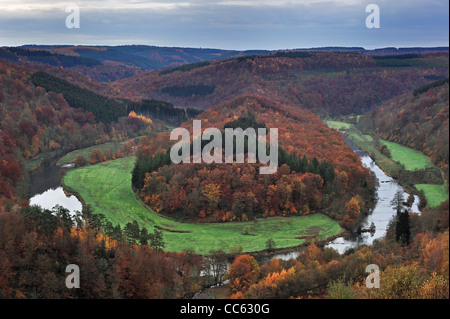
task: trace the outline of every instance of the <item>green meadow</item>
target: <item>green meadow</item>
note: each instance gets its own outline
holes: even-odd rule
[[[429,167],[433,167],[434,165],[427,156],[419,152],[407,147],[403,146],[402,145],[384,140],[380,140],[380,144],[381,143],[387,146],[392,156],[393,160],[405,166],[405,169],[410,171],[419,170]]]
[[[423,191],[427,200],[429,206],[432,207],[436,207],[449,198],[448,192],[445,184],[440,185],[422,184],[418,184],[414,186],[416,187],[416,188]]]
[[[338,130],[343,129],[350,129],[354,126],[352,124],[340,121],[330,120],[325,120],[326,124],[331,128]]]
[[[85,203],[91,205],[95,213],[101,213],[115,225],[125,226],[129,222],[136,220],[142,227],[146,227],[151,233],[155,225],[164,230],[163,234],[167,251],[179,252],[188,249],[193,249],[196,253],[205,254],[214,249],[226,251],[241,246],[244,253],[265,250],[267,239],[272,238],[275,242],[277,248],[290,247],[300,245],[317,236],[320,241],[338,234],[342,231],[337,222],[322,214],[294,217],[276,217],[245,222],[223,223],[183,223],[158,214],[148,208],[137,198],[131,187],[131,174],[135,161],[135,157],[127,157],[73,170],[65,175],[63,181],[67,190],[77,193]],[[243,228],[248,225],[250,229],[249,234],[245,236]]]

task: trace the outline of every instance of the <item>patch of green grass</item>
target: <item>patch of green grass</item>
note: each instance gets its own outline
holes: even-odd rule
[[[429,167],[433,167],[434,166],[428,157],[421,153],[410,148],[403,146],[399,144],[383,140],[380,140],[380,144],[381,143],[387,146],[392,156],[393,160],[405,166],[405,169],[410,171],[419,170]]]
[[[242,246],[244,252],[251,252],[264,250],[267,239],[271,238],[276,242],[277,248],[289,247],[299,245],[307,240],[297,238],[309,230],[315,230],[320,240],[336,235],[342,230],[337,222],[322,214],[286,218],[278,217],[245,222],[225,223],[208,223],[202,224],[184,223],[164,217],[145,207],[143,203],[137,199],[131,188],[131,174],[135,161],[134,156],[116,160],[72,170],[65,175],[63,180],[66,187],[75,192],[87,203],[91,205],[95,213],[102,213],[115,225],[125,226],[129,222],[136,220],[142,227],[146,227],[152,233],[154,225],[164,228],[164,238],[166,245],[166,250],[179,252],[185,249],[192,249],[197,253],[204,254],[213,249],[228,251],[233,247]],[[243,228],[248,224],[252,236],[243,235]]]
[[[352,131],[348,133],[348,137],[353,141],[355,142],[366,143],[372,144],[373,140],[372,136],[358,133],[354,131]]]
[[[414,186],[416,187],[416,188],[423,191],[427,200],[429,206],[432,207],[436,207],[449,198],[449,195],[447,191],[446,186],[445,184],[440,185],[422,184],[418,184]]]
[[[345,129],[350,129],[354,126],[352,124],[340,121],[330,120],[325,120],[326,124],[331,128],[338,130]]]

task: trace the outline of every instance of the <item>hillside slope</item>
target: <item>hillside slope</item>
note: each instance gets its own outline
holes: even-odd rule
[[[72,90],[72,97],[86,97],[82,104],[75,104],[72,100],[50,90],[46,91],[43,87],[33,84],[34,70],[28,67],[0,60],[0,209],[8,203],[16,202],[18,198],[27,199],[27,176],[28,166],[35,166],[31,162],[39,163],[46,156],[55,156],[72,150],[115,140],[122,140],[149,132],[148,128],[153,126],[138,119],[127,117],[128,113],[118,114],[112,121],[105,125],[100,117],[94,116],[95,109],[88,109],[92,106],[102,109],[102,114],[109,113],[104,109],[109,106],[111,101],[90,91],[83,90],[73,85],[67,85],[68,90]],[[88,99],[93,96],[98,97],[93,102]]]
[[[188,69],[151,71],[113,82],[112,86],[124,96],[130,97],[153,98],[168,101],[177,106],[186,107],[209,108],[244,94],[257,94],[287,105],[301,106],[321,115],[334,115],[365,112],[388,99],[411,90],[428,82],[427,77],[443,77],[448,75],[448,54],[414,55],[409,59],[394,57],[378,60],[366,55],[349,53],[309,52],[294,52],[275,55],[245,57],[223,61],[212,62],[207,65],[196,65]]]
[[[422,92],[416,95],[409,93],[399,96],[384,103],[365,116],[360,118],[359,125],[362,129],[375,131],[381,138],[389,140],[417,150],[425,154],[431,158],[432,162],[441,168],[445,173],[448,179],[449,137],[449,86],[448,82],[436,87],[425,86],[415,92]]]

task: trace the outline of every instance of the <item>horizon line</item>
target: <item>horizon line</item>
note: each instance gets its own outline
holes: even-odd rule
[[[351,49],[369,51],[384,50],[389,49],[393,50],[408,49],[450,49],[450,45],[424,46],[419,45],[409,46],[383,46],[371,48],[366,48],[362,46],[356,46],[352,45],[348,46],[340,45],[318,46],[310,47],[286,48],[270,49],[257,48],[247,49],[239,49],[223,48],[213,47],[191,46],[162,45],[146,44],[118,44],[114,45],[108,44],[45,44],[27,43],[29,44],[13,45],[1,45],[0,48],[11,47],[43,46],[56,47],[123,47],[142,46],[160,48],[181,48],[188,49],[211,50],[236,51],[272,51],[307,50],[332,49]]]

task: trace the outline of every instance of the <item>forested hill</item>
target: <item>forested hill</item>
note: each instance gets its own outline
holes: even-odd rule
[[[62,46],[29,45],[21,47],[8,47],[0,48],[0,57],[15,62],[20,62],[34,65],[57,66],[76,71],[98,81],[107,82],[137,74],[145,70],[153,70],[193,63],[259,54],[270,53],[265,50],[253,50],[243,51],[212,49],[192,48],[162,47],[139,45],[117,46]]]
[[[31,81],[34,85],[44,88],[49,92],[61,93],[70,106],[74,108],[79,108],[86,112],[91,112],[99,122],[108,123],[118,121],[120,117],[126,116],[132,111],[151,118],[161,120],[174,125],[177,125],[200,113],[201,111],[189,108],[185,110],[181,108],[174,108],[173,104],[162,101],[152,100],[133,101],[125,99],[116,99],[107,97],[54,76],[45,72],[40,71],[34,73],[30,76]]]
[[[6,47],[0,48],[0,57],[15,62],[27,63],[36,66],[54,66],[68,70],[73,70],[81,73],[96,81],[109,82],[138,74],[144,71],[196,64],[206,64],[211,61],[258,55],[277,54],[282,54],[294,52],[329,52],[352,53],[377,56],[393,56],[409,54],[423,54],[448,52],[448,48],[443,47],[417,48],[392,48],[392,47],[369,50],[359,47],[327,47],[303,49],[270,51],[266,50],[244,50],[246,51],[197,48],[167,47],[162,47],[143,45],[104,46],[43,45],[27,45],[20,47]]]
[[[395,98],[388,101],[365,116],[360,118],[358,125],[367,130],[373,130],[382,138],[404,145],[422,152],[431,158],[432,161],[444,171],[448,180],[449,168],[449,89],[448,78],[436,81],[417,88],[413,93],[408,93]]]
[[[19,200],[28,198],[27,189],[29,185],[27,178],[29,166],[33,166],[32,162],[39,162],[39,157],[60,155],[73,150],[97,144],[113,141],[118,141],[141,135],[152,131],[154,126],[139,119],[126,116],[118,117],[106,124],[101,121],[101,115],[107,115],[111,101],[92,92],[78,88],[71,84],[62,82],[61,88],[74,90],[66,97],[55,89],[46,91],[43,86],[33,84],[34,71],[30,68],[0,60],[0,210],[9,205],[20,202]],[[88,97],[95,97],[94,101],[87,101],[91,104],[71,105],[73,98],[79,98],[78,102],[85,103]],[[55,84],[59,84],[61,80],[42,74]],[[106,109],[100,111],[92,107],[101,107]],[[123,112],[118,115],[129,115]],[[104,120],[110,119],[106,116]]]
[[[258,166],[262,164],[236,163],[232,165],[212,164],[194,164],[172,165],[169,157],[170,142],[167,134],[163,134],[154,140],[142,139],[137,152],[138,157],[137,164],[133,173],[133,184],[140,192],[143,200],[155,210],[175,218],[180,217],[195,220],[220,222],[253,219],[257,217],[303,215],[321,211],[340,221],[343,227],[353,227],[367,209],[370,202],[374,184],[368,170],[363,167],[356,154],[349,149],[338,132],[329,128],[316,116],[311,112],[297,107],[287,106],[257,95],[245,95],[207,110],[196,117],[202,122],[202,130],[211,127],[222,129],[239,125],[257,127],[278,128],[279,149],[278,171],[270,175],[260,175]],[[348,202],[358,202],[358,214],[352,214],[345,210]],[[192,121],[182,124],[192,133]]]
[[[34,85],[44,88],[48,91],[52,91],[63,95],[65,100],[74,108],[80,108],[87,112],[92,112],[98,121],[108,123],[119,120],[118,118],[128,115],[126,105],[115,100],[107,98],[84,88],[81,88],[73,84],[44,72],[37,72],[31,75],[31,80]]]
[[[361,114],[397,95],[408,92],[435,79],[448,76],[448,53],[388,55],[381,57],[374,57],[362,54],[348,53],[313,52],[281,52],[274,54],[243,57],[227,60],[145,72],[110,84],[125,97],[153,98],[168,101],[176,106],[209,108],[244,94],[257,94],[284,104],[298,106],[309,109],[320,115],[335,115],[355,113]]]

